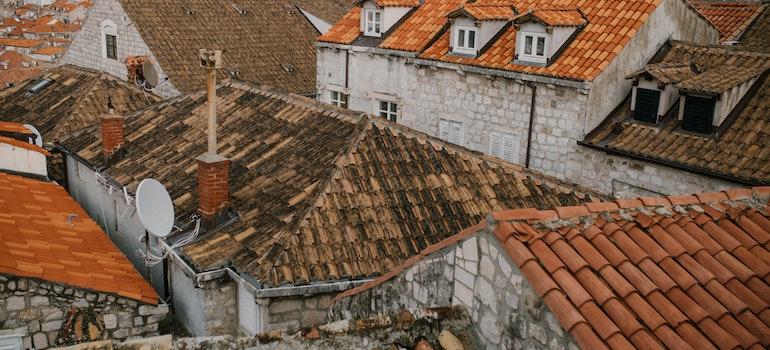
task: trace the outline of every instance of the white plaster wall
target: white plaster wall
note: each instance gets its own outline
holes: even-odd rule
[[[148,270],[144,263],[144,258],[140,252],[145,252],[147,248],[143,240],[145,236],[145,230],[136,213],[134,198],[130,198],[128,203],[122,189],[115,188],[111,190],[99,183],[95,172],[70,156],[66,156],[66,162],[67,176],[70,194],[101,227],[112,241],[133,265],[136,270],[147,280]],[[153,267],[150,272],[152,276],[151,284],[161,297],[165,297],[166,293],[164,285],[165,275],[162,263]],[[160,254],[157,239],[151,237],[151,249],[156,255]]]
[[[169,282],[171,291],[172,303],[174,309],[174,313],[193,335],[197,337],[206,336],[206,317],[204,309],[205,302],[204,297],[204,290],[196,287],[192,279],[184,273],[180,267],[175,263],[169,263]]]
[[[642,26],[623,49],[591,83],[591,87],[584,125],[580,138],[595,128],[627,95],[631,88],[631,82],[623,78],[628,74],[636,71],[643,67],[663,44],[670,39],[716,44],[719,37],[718,31],[703,17],[699,15],[683,0],[663,0]]]
[[[759,78],[753,78],[753,79],[738,85],[722,93],[721,98],[717,100],[717,104],[715,107],[715,114],[713,122],[713,126],[719,126],[727,118],[734,108],[736,106],[758,79]]]
[[[124,61],[127,56],[142,55],[149,55],[153,60],[161,82],[163,82],[166,74],[136,28],[137,24],[130,18],[116,0],[101,0],[94,2],[93,7],[89,10],[81,30],[74,34],[73,41],[61,59],[59,64],[70,64],[89,69],[95,69],[107,73],[127,81],[127,71]],[[102,52],[101,23],[108,18],[117,25],[117,60],[105,58]],[[168,81],[154,88],[152,92],[159,96],[167,98],[177,96],[181,93]]]
[[[5,143],[0,143],[0,168],[1,168],[11,171],[47,176],[46,156],[38,151],[30,150]]]
[[[411,7],[385,7],[383,13],[383,32],[390,30],[392,26],[396,24],[403,16],[411,10]]]

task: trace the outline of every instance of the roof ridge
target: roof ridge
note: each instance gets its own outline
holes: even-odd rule
[[[594,217],[605,212],[652,211],[662,208],[674,208],[678,206],[704,205],[713,203],[741,201],[743,203],[754,201],[765,204],[770,200],[770,186],[757,186],[751,188],[727,190],[680,196],[650,197],[641,197],[634,199],[619,199],[609,202],[589,202],[582,205],[558,207],[544,210],[532,209],[534,208],[505,210],[489,213],[488,220],[496,221],[524,221],[530,224],[544,224],[556,222],[562,220],[572,220],[581,218]]]
[[[260,265],[261,275],[265,274],[266,269],[272,269],[277,261],[280,257],[281,252],[285,250],[290,238],[305,219],[307,219],[312,211],[319,207],[319,202],[323,202],[326,191],[331,185],[338,174],[342,173],[342,167],[347,164],[346,160],[348,155],[354,150],[366,134],[371,118],[365,113],[361,113],[362,118],[360,119],[348,141],[340,150],[330,165],[328,174],[322,177],[310,186],[314,186],[306,200],[307,206],[300,214],[295,216],[292,223],[274,239],[274,243],[272,247],[264,256]]]

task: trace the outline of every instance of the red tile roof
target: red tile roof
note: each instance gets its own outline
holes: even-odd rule
[[[493,213],[491,228],[505,250],[562,325],[584,349],[631,347],[640,348],[770,348],[770,201],[770,186],[728,191],[684,197],[642,198],[632,203],[588,203],[583,206],[555,209],[557,216],[551,211],[523,209]],[[481,223],[422,251],[420,257],[446,247],[485,229],[486,225]],[[386,276],[339,295],[339,299],[375,286],[409,267],[403,265]]]
[[[60,185],[0,172],[0,252],[0,273],[47,280],[118,295],[154,305],[158,304],[158,295],[138,273],[122,253],[117,249],[104,232]],[[77,216],[68,223],[72,214]]]
[[[38,152],[47,156],[51,156],[50,152],[37,145],[27,142],[4,136],[0,136],[0,143],[7,144],[16,147]]]
[[[712,23],[720,31],[721,35],[720,42],[737,40],[750,24],[763,10],[767,5],[760,2],[744,1],[727,2],[717,1],[698,1],[688,0],[690,4]]]
[[[587,24],[587,21],[577,9],[545,9],[541,10],[534,10],[530,13],[523,14],[516,19],[516,22],[520,22],[530,18],[536,19],[548,26],[581,26]]]
[[[482,5],[468,4],[466,5],[460,5],[459,9],[449,14],[449,17],[456,17],[462,15],[466,15],[477,20],[512,20],[515,16],[513,8],[509,6],[492,6]]]
[[[449,33],[445,28],[448,23],[447,14],[458,9],[466,0],[426,0],[381,42],[379,48],[416,52],[421,58],[459,63],[512,71],[578,80],[592,80],[611,62],[639,29],[662,0],[652,0],[634,1],[630,0],[608,1],[554,0],[544,4],[540,1],[479,0],[468,6],[494,5],[499,6],[513,6],[524,14],[530,7],[534,11],[540,10],[542,19],[556,23],[580,25],[575,9],[581,12],[588,23],[557,59],[546,67],[532,66],[513,63],[516,29],[512,26],[482,54],[476,58],[466,58],[447,55],[449,48]],[[328,32],[319,37],[318,41],[343,44],[351,44],[360,34],[359,9],[353,9]],[[559,11],[541,11],[555,9]]]

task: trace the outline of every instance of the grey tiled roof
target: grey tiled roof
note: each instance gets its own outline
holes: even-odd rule
[[[296,96],[276,94],[244,82],[230,81],[221,85],[217,92],[219,154],[231,159],[229,184],[231,208],[240,216],[236,222],[184,248],[183,252],[198,270],[207,270],[230,263],[268,286],[374,276],[383,274],[416,254],[422,249],[482,220],[490,211],[514,208],[545,208],[574,205],[601,198],[597,193],[455,146],[387,121]],[[201,91],[163,102],[127,118],[126,137],[129,142],[129,155],[104,172],[133,191],[144,178],[156,178],[168,188],[175,205],[178,221],[187,222],[197,206],[197,169],[194,159],[206,151],[206,93]],[[65,145],[95,164],[101,161],[98,134],[66,141]]]
[[[184,94],[203,88],[206,80],[206,70],[199,68],[198,49],[224,50],[223,60],[225,69],[220,69],[220,78],[228,77],[236,72],[239,79],[270,85],[276,89],[298,93],[315,93],[316,50],[315,40],[319,33],[292,2],[284,0],[240,0],[224,1],[202,0],[119,0],[159,63],[176,87]],[[350,0],[316,0],[309,2],[296,3],[304,10],[332,24],[349,10]]]

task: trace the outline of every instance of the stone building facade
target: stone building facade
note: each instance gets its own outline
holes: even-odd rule
[[[436,252],[425,251],[420,260],[396,274],[393,278],[354,294],[346,293],[340,295],[329,309],[329,320],[357,319],[392,313],[409,308],[424,308],[450,305],[461,305],[468,309],[474,329],[465,334],[457,334],[461,338],[474,338],[477,348],[494,349],[578,349],[577,344],[571,335],[563,329],[553,314],[542,301],[524,275],[507,255],[498,241],[491,233],[484,231],[463,239]]]
[[[577,143],[625,99],[632,87],[623,77],[641,68],[668,39],[715,43],[719,32],[683,0],[662,1],[637,32],[594,80],[579,81],[421,58],[420,53],[324,42],[317,43],[318,57],[317,83],[319,99],[330,103],[338,91],[348,96],[347,108],[378,115],[377,101],[393,101],[397,106],[397,122],[433,136],[441,137],[441,124],[458,126],[461,136],[452,142],[486,154],[492,154],[492,134],[505,135],[509,140],[513,153],[504,160],[609,194],[613,191],[613,182],[622,181],[643,192],[674,194],[694,193],[704,190],[731,188],[732,184],[668,167],[645,164],[642,170],[629,169],[627,159],[608,160],[598,165],[592,158],[614,159],[606,155],[601,156]],[[682,183],[665,179],[679,179]]]
[[[80,31],[74,34],[73,41],[60,61],[60,64],[70,64],[81,67],[85,67],[104,72],[127,80],[128,70],[124,61],[127,56],[148,56],[156,63],[157,61],[150,49],[144,41],[136,27],[136,23],[132,22],[118,1],[114,0],[95,1],[93,5],[88,11],[87,17]],[[156,95],[167,98],[180,95],[176,87],[169,81],[163,81],[151,91]],[[105,48],[105,34],[113,34],[117,43],[115,47],[115,58],[109,58]],[[166,77],[167,75],[160,66],[155,64],[158,77]],[[101,21],[89,20],[91,18],[101,19]]]
[[[0,274],[0,334],[20,335],[25,349],[44,349],[103,339],[110,339],[121,341],[159,335],[159,323],[167,316],[169,309],[167,304],[151,305],[118,295],[90,290],[59,283]]]

